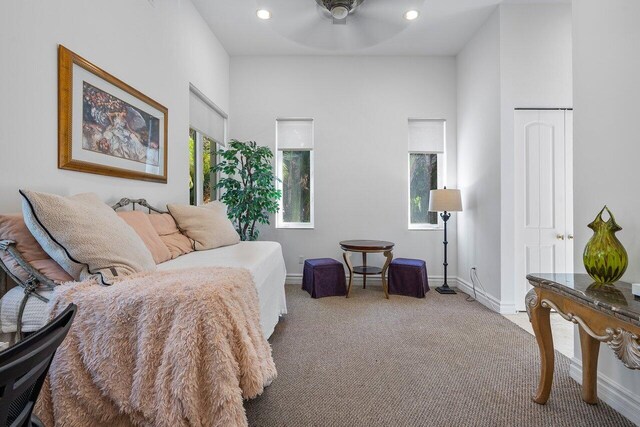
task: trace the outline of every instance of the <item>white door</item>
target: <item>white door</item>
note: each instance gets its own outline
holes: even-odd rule
[[[571,166],[572,154],[566,150],[573,145],[566,140],[571,138],[571,134],[568,130],[564,110],[518,110],[515,114],[515,141],[516,164],[515,180],[516,190],[516,245],[515,256],[516,288],[515,296],[517,310],[525,310],[524,297],[530,287],[525,278],[528,273],[564,273],[572,270],[572,242],[569,238],[572,222],[572,173]]]
[[[573,262],[574,264],[573,225],[573,137],[573,111],[568,109],[565,113],[565,166],[566,208],[565,212],[566,236],[567,242],[566,249],[565,273],[574,273]]]

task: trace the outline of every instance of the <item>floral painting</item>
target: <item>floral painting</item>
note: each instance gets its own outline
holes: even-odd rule
[[[83,81],[83,104],[82,145],[83,149],[155,166],[159,165],[159,119],[155,117],[88,83]]]
[[[167,184],[168,160],[168,109],[158,102],[61,45],[58,49],[58,70],[59,74],[58,97],[58,167],[62,169],[129,179],[136,179]]]

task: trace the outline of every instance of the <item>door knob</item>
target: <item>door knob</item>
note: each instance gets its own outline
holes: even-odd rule
[[[556,236],[558,240],[564,240],[565,238],[564,234],[557,234],[557,236]]]
[[[574,238],[575,237],[571,234],[570,234],[566,237],[570,240],[573,240]]]

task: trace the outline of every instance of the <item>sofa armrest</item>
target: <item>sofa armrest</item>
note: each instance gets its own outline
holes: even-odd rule
[[[24,289],[24,298],[21,304],[17,321],[17,333],[18,339],[22,339],[22,319],[24,312],[24,308],[28,299],[32,296],[39,299],[44,302],[50,301],[38,293],[38,290],[51,290],[56,286],[54,282],[43,275],[28,262],[24,259],[15,246],[15,242],[10,240],[0,240],[0,250],[9,254],[28,274],[28,279],[24,281],[14,275],[0,258],[0,297],[4,296],[9,290],[9,279]]]

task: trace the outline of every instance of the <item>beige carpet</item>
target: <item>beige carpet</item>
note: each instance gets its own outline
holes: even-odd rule
[[[536,386],[538,373],[538,352],[534,337],[506,319],[477,303],[466,302],[463,295],[439,295],[432,289],[424,300],[397,296],[384,300],[380,288],[355,289],[350,299],[335,297],[314,300],[297,286],[287,286],[289,314],[281,320],[271,340],[279,376],[263,395],[245,404],[250,426],[576,426],[632,426],[630,422],[603,403],[591,407],[581,401],[579,386],[568,375],[569,359],[557,352],[554,386],[549,402],[544,407],[533,403],[530,397]]]

